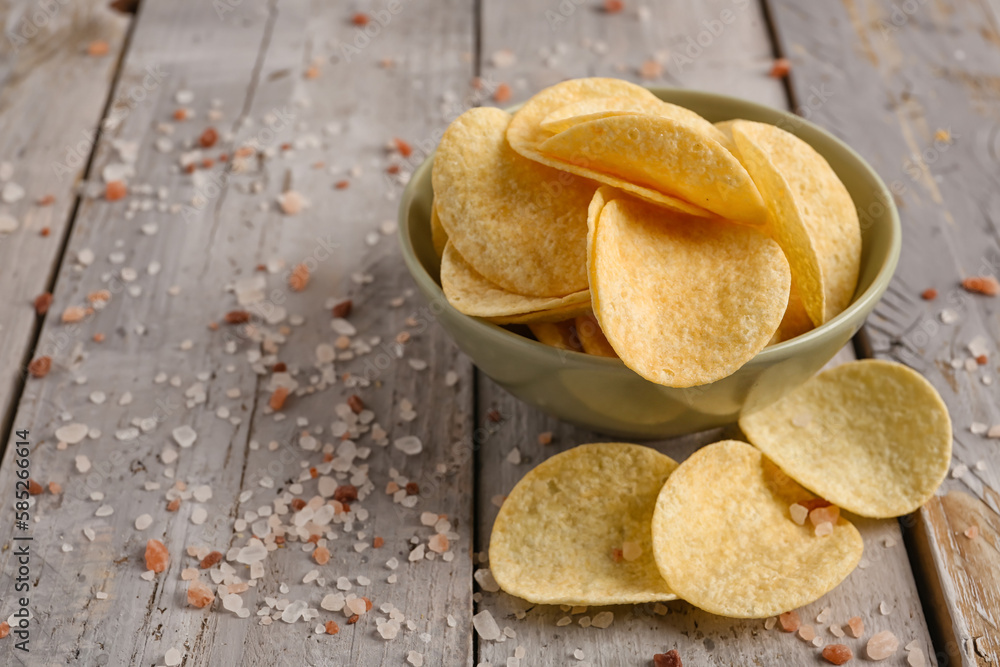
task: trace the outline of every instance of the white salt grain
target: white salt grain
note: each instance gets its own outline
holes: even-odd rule
[[[172,435],[176,443],[182,448],[187,448],[193,445],[197,438],[197,434],[189,425],[183,425],[172,430]]]
[[[501,634],[500,629],[489,610],[484,610],[473,616],[473,624],[475,629],[483,640],[494,641],[500,638]]]
[[[73,423],[60,427],[54,432],[57,439],[70,445],[76,444],[82,441],[86,436],[89,429],[85,424],[79,423]]]
[[[183,656],[180,650],[176,648],[171,648],[166,651],[164,658],[165,665],[168,667],[175,667],[181,664]]]
[[[476,581],[483,590],[489,592],[498,592],[500,589],[490,570],[485,568],[476,570],[474,577]]]
[[[614,615],[612,611],[602,611],[595,615],[592,620],[592,626],[603,629],[608,627],[613,623]]]
[[[151,525],[153,521],[151,515],[147,514],[142,514],[135,519],[135,528],[140,531],[147,529]]]
[[[399,438],[394,441],[394,447],[408,455],[414,455],[419,454],[422,450],[422,441],[416,436],[410,435]]]

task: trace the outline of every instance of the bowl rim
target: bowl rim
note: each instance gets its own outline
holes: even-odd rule
[[[743,366],[772,363],[778,359],[791,356],[815,343],[846,324],[861,312],[870,310],[885,291],[894,274],[901,252],[901,221],[890,190],[881,177],[867,161],[849,145],[824,128],[791,112],[737,97],[693,89],[664,86],[643,86],[655,94],[660,91],[697,97],[726,104],[739,104],[767,114],[777,113],[794,125],[803,126],[823,136],[844,153],[877,185],[876,198],[884,204],[890,223],[890,244],[885,261],[879,269],[868,288],[837,316],[805,333],[783,342],[765,347]],[[404,261],[414,278],[425,290],[429,289],[443,304],[493,340],[501,340],[521,348],[528,353],[558,355],[609,369],[618,368],[634,373],[621,359],[597,356],[570,350],[557,349],[526,337],[483,319],[461,313],[448,302],[440,286],[417,256],[413,246],[409,226],[409,213],[415,194],[415,185],[432,166],[436,150],[430,152],[409,178],[400,201],[398,235],[403,252]],[[521,103],[504,109],[511,113],[522,107]]]

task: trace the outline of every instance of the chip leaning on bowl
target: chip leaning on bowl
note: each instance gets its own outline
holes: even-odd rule
[[[566,81],[539,92],[514,114],[491,108],[469,109],[448,127],[434,157],[433,242],[442,259],[441,282],[449,303],[461,312],[502,324],[559,323],[561,336],[535,336],[562,349],[588,352],[574,326],[577,317],[591,317],[600,328],[603,356],[615,356],[647,381],[677,389],[710,384],[734,373],[769,345],[796,337],[836,317],[849,305],[857,287],[861,257],[861,229],[850,194],[825,159],[807,143],[774,125],[738,119],[714,124],[688,109],[659,100],[646,89],[621,80],[595,78]]]

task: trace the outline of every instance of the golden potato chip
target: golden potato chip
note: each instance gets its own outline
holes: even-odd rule
[[[767,345],[786,308],[790,281],[789,267],[778,245],[756,229],[719,220],[696,220],[638,201],[623,198],[606,202],[587,240],[593,309],[606,338],[627,366],[651,382],[674,387],[702,385],[730,375]]]
[[[857,566],[863,551],[863,541],[857,529],[841,517],[835,522],[829,535],[818,536],[809,520],[799,526],[790,515],[791,504],[806,502],[815,498],[750,445],[732,440],[719,442],[700,449],[676,469],[667,480],[658,497],[652,523],[654,555],[662,577],[677,595],[705,611],[733,618],[764,618],[791,610],[814,601],[838,585]]]
[[[785,313],[770,343],[775,344],[789,340],[812,330],[814,326],[806,311],[793,277],[790,288],[788,304]]]
[[[576,332],[573,320],[564,320],[557,322],[537,322],[528,325],[532,333],[539,342],[559,349],[575,351],[584,351]]]
[[[584,352],[591,355],[618,358],[617,354],[600,328],[598,320],[592,312],[576,317],[575,322],[575,327],[579,340]]]
[[[493,527],[489,549],[490,568],[496,581],[504,591],[534,603],[586,605],[624,604],[676,599],[658,572],[652,553],[651,518],[659,489],[677,465],[672,459],[647,447],[621,443],[584,444],[545,460],[521,479],[503,503]]]
[[[606,98],[615,98],[619,100],[630,100],[634,103],[653,105],[661,102],[655,95],[641,86],[620,79],[595,77],[568,80],[558,83],[535,94],[514,114],[507,131],[507,137],[511,147],[525,157],[534,159],[534,155],[537,145],[552,135],[540,125],[550,114],[577,102]]]
[[[508,291],[530,296],[560,297],[587,289],[585,261],[586,245],[586,210],[597,184],[527,159],[512,151],[505,138],[510,115],[496,108],[476,108],[463,113],[446,130],[434,157],[432,179],[438,214],[450,241],[464,258],[486,279]]]
[[[900,364],[878,360],[866,360],[842,364],[819,374],[769,407],[741,416],[739,423],[748,439],[795,480],[831,502],[858,515],[877,518],[895,517],[915,511],[933,495],[948,472],[952,448],[952,426],[946,406],[932,385],[918,373]]]
[[[600,175],[606,175],[674,197],[734,221],[762,225],[767,222],[767,209],[756,186],[739,160],[727,149],[703,129],[667,117],[637,114],[612,116],[580,123],[547,139],[536,149],[543,155],[596,172],[595,179],[604,182]]]
[[[578,315],[590,311],[589,297],[578,293],[574,302],[548,309],[524,313],[484,318],[498,325],[558,322],[574,318]]]
[[[437,212],[437,206],[435,202],[432,206],[430,225],[431,223],[431,229],[432,243],[435,251],[440,260],[443,255],[445,246],[448,240],[448,236],[441,222]]]
[[[725,134],[704,118],[687,108],[665,102],[658,99],[617,97],[586,98],[556,109],[547,115],[540,123],[542,129],[554,134],[570,128],[579,123],[615,115],[638,114],[658,115],[691,125],[722,144],[727,140]]]
[[[718,141],[732,153],[739,159],[738,151],[736,149],[732,131],[732,124],[736,122],[736,120],[729,120],[714,123],[713,125],[719,132],[722,138],[717,138]]]
[[[491,283],[473,269],[458,252],[450,240],[446,245],[441,264],[441,279],[443,291],[450,304],[464,314],[493,320],[502,319],[496,323],[510,323],[537,320],[538,315],[551,311],[560,311],[554,316],[559,320],[567,319],[587,310],[590,304],[590,295],[587,289],[562,297],[531,297],[509,292]],[[537,317],[523,319],[532,314]],[[566,306],[573,310],[565,310]]]
[[[771,217],[772,234],[786,253],[807,313],[817,327],[843,311],[851,302],[857,285],[861,253],[860,225],[854,203],[845,187],[825,159],[804,141],[773,125],[742,120],[732,123],[731,128],[740,158],[767,202]]]
[[[550,114],[568,105],[579,101],[612,97],[632,100],[639,104],[651,104],[662,103],[656,96],[644,88],[623,80],[606,78],[585,78],[565,81],[543,90],[532,97],[514,114],[507,131],[507,138],[511,148],[525,157],[556,169],[599,181],[630,192],[656,204],[695,216],[710,217],[711,213],[700,207],[664,193],[606,174],[547,156],[538,151],[538,145],[553,135],[541,127],[541,122]]]

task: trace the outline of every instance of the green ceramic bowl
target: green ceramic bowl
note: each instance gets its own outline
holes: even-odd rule
[[[764,350],[733,374],[708,385],[684,389],[663,387],[643,379],[617,360],[558,350],[453,309],[447,302],[439,284],[439,261],[432,247],[430,228],[432,197],[431,156],[416,170],[406,188],[401,202],[399,231],[404,260],[439,323],[482,371],[518,398],[558,418],[609,435],[630,438],[660,438],[699,431],[735,421],[743,410],[751,410],[774,401],[812,376],[852,338],[885,291],[895,270],[901,247],[900,221],[890,191],[871,167],[857,153],[823,129],[789,113],[732,97],[681,89],[650,88],[660,99],[692,109],[712,122],[740,118],[776,124],[805,140],[827,159],[849,191],[860,214],[863,244],[859,285],[851,305],[837,317],[810,332]]]

